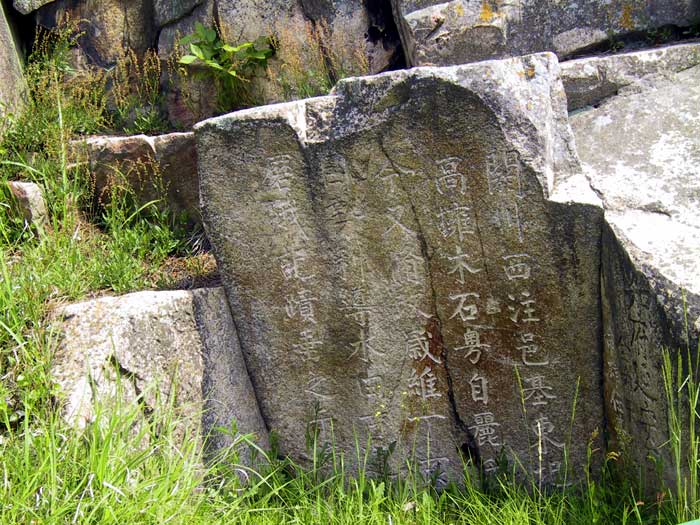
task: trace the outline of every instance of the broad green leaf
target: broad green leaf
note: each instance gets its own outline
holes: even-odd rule
[[[210,67],[217,70],[224,70],[224,68],[218,63],[212,60],[205,60],[205,63]]]
[[[233,46],[227,45],[224,46],[224,50],[230,53],[238,53],[243,50],[252,47],[253,44],[249,42],[245,42],[237,46]]]
[[[198,45],[194,44],[190,44],[190,49],[193,55],[202,60],[206,59],[202,50]]]
[[[192,55],[185,55],[180,58],[179,63],[186,65],[192,64],[194,62],[199,59],[196,56]]]

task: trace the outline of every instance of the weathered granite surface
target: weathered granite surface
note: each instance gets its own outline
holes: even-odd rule
[[[308,80],[298,80],[302,83],[314,83],[312,76],[319,76],[319,68],[331,66],[332,75],[365,74],[383,71],[396,62],[400,53],[400,42],[390,12],[378,11],[373,4],[351,0],[328,0],[320,1],[298,0],[202,0],[184,4],[193,6],[186,14],[178,8],[179,15],[161,28],[158,40],[159,55],[164,59],[172,54],[181,37],[192,33],[197,22],[209,27],[218,26],[224,39],[233,45],[266,36],[275,36],[279,43],[278,54],[268,62],[269,79],[262,75],[253,82],[261,98],[269,103],[284,100],[279,78],[288,70],[294,70],[300,79],[305,73],[310,75]],[[216,113],[215,106],[216,94],[212,92],[211,86],[197,82],[184,86],[181,79],[172,78],[168,96],[168,113],[172,122],[189,126]],[[161,18],[160,9],[156,4],[156,19]],[[281,57],[290,62],[281,62]],[[386,29],[390,25],[393,31]]]
[[[620,91],[641,90],[648,84],[666,80],[675,73],[700,65],[700,43],[687,43],[629,53],[592,57],[566,61],[561,64],[562,78],[568,101],[568,107],[570,111],[596,104]]]
[[[641,91],[611,98],[597,108],[575,113],[571,119],[585,175],[604,204],[607,224],[603,240],[603,296],[605,335],[606,392],[611,426],[629,447],[636,460],[643,464],[648,451],[664,452],[657,448],[666,441],[666,404],[660,371],[662,347],[674,351],[696,350],[700,325],[700,183],[700,66],[695,66]]]
[[[78,61],[105,67],[113,66],[126,50],[132,49],[139,57],[148,49],[154,46],[156,34],[156,27],[153,22],[153,6],[150,0],[56,0],[39,8],[35,15],[37,24],[49,28],[56,27],[66,15],[73,21],[79,21],[83,34],[79,41],[79,51],[83,55]]]
[[[589,0],[584,2],[535,0],[453,0],[444,2],[440,0],[392,0],[395,15],[408,61],[413,65],[450,65],[543,51],[553,51],[561,58],[565,58],[612,38],[620,38],[631,33],[655,30],[668,25],[690,27],[700,15],[700,6],[693,0],[656,0],[647,2],[619,0]]]
[[[443,480],[460,475],[463,453],[485,472],[496,472],[499,461],[516,461],[543,483],[561,483],[565,445],[577,477],[586,461],[586,442],[604,424],[601,368],[600,245],[603,212],[598,206],[569,202],[581,196],[556,187],[559,175],[567,175],[569,189],[580,172],[566,115],[566,103],[555,56],[544,54],[451,68],[422,68],[341,82],[331,96],[239,112],[202,122],[195,129],[204,220],[222,274],[249,370],[265,420],[279,434],[282,451],[298,459],[309,458],[304,439],[309,429],[353,458],[356,444],[369,444],[374,461],[396,442],[389,468],[399,471],[405,458],[417,460],[423,472]],[[574,397],[577,401],[575,423],[570,426]],[[555,189],[558,202],[547,199]]]
[[[48,213],[43,188],[36,183],[16,181],[8,181],[7,184],[17,204],[18,210],[23,217],[26,224],[34,229],[38,234],[44,234],[44,228],[48,221]]]
[[[28,14],[45,5],[50,3],[55,0],[14,0],[13,7],[19,12],[23,14]]]
[[[199,208],[199,199],[197,165],[197,158],[193,133],[172,133],[158,136],[135,135],[126,137],[106,136],[92,137],[74,144],[73,149],[77,155],[85,156],[88,160],[94,185],[96,203],[108,199],[111,185],[125,180],[134,188],[141,204],[160,199],[173,213],[186,215],[190,227],[194,228],[202,224]]]
[[[230,427],[233,420],[237,421],[240,433],[256,433],[262,446],[267,446],[267,430],[262,420],[239,347],[235,329],[223,289],[212,288],[189,291],[138,292],[119,297],[106,297],[60,307],[54,314],[54,324],[60,336],[60,344],[53,359],[52,373],[62,393],[64,417],[74,426],[83,427],[98,418],[97,403],[103,414],[115,408],[117,392],[121,389],[120,401],[125,409],[133,409],[135,403],[141,403],[145,418],[152,411],[163,407],[175,395],[174,406],[184,425],[181,430],[201,430],[204,436],[218,426]],[[209,443],[214,448],[224,446],[231,437],[214,433]]]
[[[5,7],[0,4],[0,133],[3,128],[3,117],[9,113],[15,113],[22,109],[23,97],[26,91],[26,83],[23,76],[22,65],[17,44],[5,14]]]

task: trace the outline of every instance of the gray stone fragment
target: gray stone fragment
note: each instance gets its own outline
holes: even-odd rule
[[[407,58],[411,65],[450,65],[542,51],[553,51],[562,59],[613,38],[619,38],[632,33],[654,30],[669,25],[685,27],[692,25],[700,15],[700,6],[693,0],[659,0],[652,2],[629,2],[625,0],[592,0],[584,2],[552,2],[548,0],[513,0],[503,1],[481,0],[455,0],[444,2],[440,0],[392,0],[396,20],[400,30]]]
[[[651,75],[665,77],[700,64],[700,43],[689,43],[629,53],[578,59],[561,63],[562,78],[567,96],[569,111],[596,104],[606,98],[616,94],[623,88],[632,89],[628,86],[638,85]]]
[[[54,1],[55,0],[14,0],[13,5],[14,8],[21,13],[26,15],[36,10],[41,7]]]
[[[5,14],[5,7],[0,4],[0,134],[5,126],[4,117],[9,113],[16,113],[22,110],[23,104],[23,97],[27,88],[23,73],[18,47]]]
[[[420,471],[441,481],[460,477],[463,452],[487,473],[494,472],[499,458],[519,463],[540,482],[560,482],[565,445],[576,477],[582,475],[588,440],[603,424],[599,260],[602,210],[595,206],[549,200],[559,184],[581,175],[566,117],[566,103],[555,56],[544,54],[451,68],[422,68],[341,82],[331,96],[248,110],[205,121],[195,128],[204,219],[232,307],[243,350],[266,422],[279,434],[282,451],[302,460],[310,458],[303,436],[316,433],[322,442],[332,442],[352,463],[357,443],[375,461],[396,442],[389,466],[396,473],[407,458],[416,461]],[[577,390],[576,421],[569,426]]]
[[[38,184],[26,182],[8,181],[8,186],[18,206],[20,213],[24,217],[25,223],[33,228],[37,233],[42,234],[46,231],[44,229],[48,221],[48,213],[43,190]]]
[[[665,347],[674,351],[697,350],[700,315],[700,193],[700,135],[700,65],[681,72],[655,88],[610,98],[597,108],[575,113],[571,119],[584,172],[604,204],[606,221],[611,225],[603,238],[603,295],[606,331],[605,343],[606,391],[611,426],[630,447],[634,458],[643,463],[648,452],[664,454],[658,447],[666,441],[666,404],[660,372],[661,350]]]
[[[133,409],[140,402],[145,410],[143,417],[148,417],[148,411],[163,408],[172,395],[176,396],[175,406],[176,416],[181,417],[181,432],[201,430],[204,436],[219,426],[230,427],[233,420],[237,421],[240,433],[256,433],[262,446],[267,446],[267,435],[238,345],[238,340],[223,289],[214,288],[189,291],[138,292],[119,297],[107,297],[64,306],[53,313],[54,325],[60,336],[60,344],[53,359],[52,374],[62,393],[64,418],[70,423],[81,429],[121,404],[124,409]],[[214,448],[226,445],[229,438],[214,434],[210,443]]]
[[[74,145],[75,153],[85,155],[88,160],[94,184],[96,202],[103,202],[108,198],[111,184],[125,180],[134,188],[141,204],[154,200],[161,200],[172,211],[177,214],[185,214],[190,226],[194,228],[201,225],[199,206],[198,177],[196,164],[197,160],[193,133],[173,133],[164,135],[154,136],[138,135],[126,137],[113,137],[107,136],[91,137]]]
[[[200,5],[206,0],[154,0],[154,19],[157,27],[162,27],[187,16],[199,5]]]

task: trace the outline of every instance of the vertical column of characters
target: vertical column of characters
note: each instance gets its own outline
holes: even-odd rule
[[[309,238],[301,221],[298,206],[293,196],[292,185],[294,179],[293,158],[289,155],[278,155],[269,158],[264,170],[263,182],[269,191],[269,203],[270,217],[275,233],[282,238],[282,251],[276,257],[284,285],[284,312],[286,321],[290,326],[289,335],[291,352],[306,368],[310,375],[304,391],[314,400],[314,417],[309,423],[325,437],[329,437],[332,421],[329,409],[332,398],[325,378],[314,375],[314,366],[320,359],[323,342],[317,319],[317,304],[319,300],[312,290],[316,280],[315,276],[308,268],[308,248]]]

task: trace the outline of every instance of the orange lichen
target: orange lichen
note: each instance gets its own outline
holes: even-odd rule
[[[489,1],[485,0],[482,5],[479,18],[482,23],[490,22],[494,16],[494,12]]]
[[[620,26],[624,29],[628,31],[634,29],[633,10],[632,6],[629,2],[623,6],[620,22]]]

